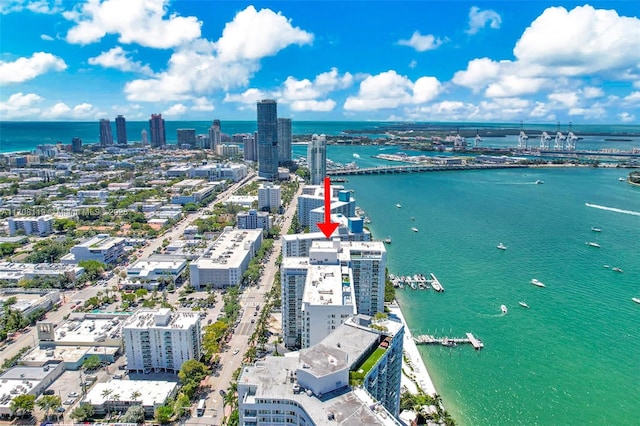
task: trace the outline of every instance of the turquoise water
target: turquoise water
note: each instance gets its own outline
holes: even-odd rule
[[[388,248],[388,270],[395,274],[435,273],[446,289],[443,294],[422,290],[398,290],[398,297],[412,332],[461,337],[470,331],[483,340],[486,348],[479,353],[466,346],[454,348],[419,347],[438,390],[455,419],[462,425],[559,424],[630,424],[640,408],[640,307],[630,299],[640,296],[640,189],[618,181],[629,170],[572,168],[480,171],[350,177],[346,187],[354,189],[357,202],[373,220],[369,228],[380,238],[390,235],[394,241]],[[585,203],[626,210],[637,215],[587,207]],[[535,277],[547,285],[540,289],[529,283]],[[348,154],[333,150],[330,156],[348,158]],[[587,247],[586,241],[597,241],[602,248]],[[624,273],[617,273],[603,265],[622,267]],[[510,309],[506,316],[500,313],[502,303]],[[500,241],[509,248],[505,251],[495,249]],[[525,300],[532,309],[526,310],[517,304]],[[603,230],[598,234],[590,230],[593,225]],[[412,225],[420,229],[418,233],[411,232]],[[545,181],[542,185],[533,184],[538,179]]]

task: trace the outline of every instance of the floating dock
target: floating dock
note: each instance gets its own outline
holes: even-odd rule
[[[474,349],[477,350],[484,348],[483,342],[471,333],[466,333],[466,338],[453,338],[445,337],[439,338],[432,335],[420,335],[413,338],[416,344],[438,344],[447,347],[451,347],[456,346],[459,344],[471,344]]]
[[[443,292],[444,288],[434,274],[430,273],[431,279],[426,278],[424,274],[404,275],[398,275],[390,274],[389,278],[392,282],[394,287],[403,289],[406,286],[415,290],[420,289],[427,289],[431,288],[438,292]]]

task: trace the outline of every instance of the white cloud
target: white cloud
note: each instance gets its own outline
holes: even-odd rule
[[[412,60],[409,64],[409,68],[414,69],[416,68],[418,64],[416,60]]]
[[[173,105],[164,111],[161,114],[170,118],[183,115],[187,112],[187,107],[181,103],[178,103]]]
[[[635,119],[635,115],[631,114],[627,112],[623,112],[618,114],[619,119],[623,122],[633,122]]]
[[[529,115],[532,117],[538,118],[542,117],[546,117],[549,115],[550,111],[549,107],[543,102],[539,102],[539,101],[535,103],[535,106]]]
[[[0,14],[7,14],[13,12],[19,12],[25,10],[35,13],[46,14],[54,14],[61,11],[62,0],[4,0],[0,2]]]
[[[237,14],[233,21],[226,24],[222,36],[215,45],[219,58],[225,62],[232,62],[246,60],[257,60],[274,54],[292,44],[302,45],[309,44],[313,41],[313,35],[309,33],[291,25],[291,21],[279,13],[275,13],[269,9],[256,10],[254,6],[249,6]]]
[[[107,51],[103,52],[99,55],[88,59],[88,63],[92,65],[99,65],[105,68],[113,68],[128,72],[136,72],[148,75],[153,75],[153,72],[149,66],[138,61],[134,61],[127,56],[130,52],[124,51],[119,45]]]
[[[526,29],[514,47],[514,56],[525,65],[534,64],[544,68],[540,71],[553,75],[575,76],[600,73],[609,73],[618,70],[631,70],[631,75],[640,73],[640,19],[633,17],[621,17],[613,10],[597,10],[589,5],[577,7],[569,11],[562,7],[549,7]]]
[[[83,45],[100,41],[106,34],[118,34],[118,42],[126,44],[136,43],[143,46],[155,48],[168,48],[175,47],[196,39],[200,37],[202,22],[195,17],[181,17],[174,13],[167,16],[169,0],[90,0],[71,11],[62,13],[65,18],[76,23],[68,32],[66,38],[68,42]]]
[[[40,110],[35,106],[44,99],[38,95],[33,93],[24,94],[21,92],[12,94],[6,101],[0,103],[0,117],[4,119],[23,118],[32,116],[37,114]]]
[[[424,52],[424,51],[437,49],[443,42],[441,39],[438,39],[434,36],[429,34],[425,35],[421,35],[419,31],[415,31],[412,36],[409,40],[399,40],[397,44],[407,46],[414,48],[417,52]]]
[[[597,87],[588,86],[583,89],[582,93],[585,98],[590,99],[598,98],[604,96],[604,92],[601,88]]]
[[[502,21],[501,16],[496,12],[492,10],[480,10],[478,7],[474,6],[470,8],[469,17],[469,27],[466,31],[467,33],[472,35],[475,34],[485,27],[488,23],[491,29],[499,29],[501,25]]]
[[[21,83],[32,79],[42,74],[51,70],[56,71],[64,71],[67,67],[66,63],[60,58],[49,53],[41,52],[36,52],[30,58],[22,57],[13,62],[0,61],[0,84],[13,83]]]
[[[505,75],[496,82],[489,84],[485,93],[487,97],[510,97],[536,93],[547,83],[547,80],[543,78],[538,78],[520,77],[517,75]]]
[[[626,104],[640,104],[640,91],[634,91],[628,95],[623,98],[623,103]]]
[[[435,103],[429,105],[425,105],[406,110],[406,119],[419,121],[442,120],[463,120],[467,121],[477,118],[480,109],[475,105],[471,103],[467,103],[460,101],[454,101],[448,100]]]
[[[579,107],[570,108],[567,113],[571,116],[582,116],[586,119],[598,119],[602,118],[606,116],[606,110],[601,106],[597,105],[593,105],[587,108]]]
[[[297,100],[291,103],[291,110],[296,111],[303,111],[326,112],[331,112],[335,107],[337,103],[333,100],[329,99],[321,101],[315,100]]]
[[[239,103],[243,105],[239,109],[255,108],[258,101],[264,99],[271,99],[279,97],[274,94],[254,88],[251,88],[240,94],[226,94],[223,101],[230,103]]]
[[[214,110],[214,107],[208,99],[204,97],[202,97],[194,99],[194,104],[191,108],[192,111],[202,111],[209,112]]]
[[[555,102],[560,104],[565,107],[570,108],[577,106],[579,102],[579,98],[577,93],[573,92],[560,92],[558,93],[552,93],[548,95],[548,99]]]
[[[474,59],[469,62],[466,70],[456,72],[452,80],[455,84],[472,89],[475,94],[497,78],[500,73],[501,67],[500,63],[485,57],[483,58]]]
[[[373,110],[387,108],[396,108],[403,105],[417,104],[427,102],[435,98],[439,93],[441,89],[441,84],[435,77],[421,77],[414,83],[405,76],[398,75],[394,69],[374,76],[368,76],[360,85],[359,91],[357,96],[349,96],[344,105],[344,110],[353,110],[360,111]]]
[[[53,41],[54,39],[54,38],[46,34],[41,34],[40,37],[42,40],[47,41]]]
[[[44,118],[59,119],[95,119],[102,114],[90,103],[82,103],[77,105],[72,108],[63,102],[57,102],[54,106],[42,111],[42,115]]]

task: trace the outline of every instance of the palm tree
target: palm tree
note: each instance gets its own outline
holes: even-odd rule
[[[36,405],[45,412],[45,419],[48,420],[49,416],[51,410],[55,410],[61,406],[61,400],[59,396],[55,395],[44,395],[36,401]]]
[[[140,392],[136,390],[131,393],[131,400],[135,401],[142,395],[141,392]]]
[[[106,399],[114,392],[110,389],[106,388],[102,391],[101,396],[104,397]]]
[[[13,415],[20,413],[20,417],[24,416],[31,413],[33,411],[35,399],[35,395],[27,394],[17,395],[17,396],[11,400],[10,405],[10,409]]]

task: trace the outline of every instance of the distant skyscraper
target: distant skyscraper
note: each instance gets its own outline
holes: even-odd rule
[[[100,143],[102,147],[107,147],[105,146],[113,145],[113,138],[111,126],[109,119],[100,119]]]
[[[270,180],[275,180],[278,176],[278,171],[277,110],[277,104],[275,100],[263,100],[257,102],[257,118],[258,138],[257,142],[258,150],[258,177]]]
[[[188,145],[192,148],[194,148],[196,144],[196,133],[195,129],[177,129],[177,140],[178,146]]]
[[[292,151],[291,144],[292,146],[292,122],[290,118],[277,118],[278,128],[278,160],[279,164],[285,164],[291,161]]]
[[[254,135],[248,134],[244,136],[243,141],[244,159],[247,161],[253,161],[253,162],[257,161],[257,150],[256,137],[256,133],[252,134]]]
[[[81,152],[83,151],[82,144],[82,140],[78,137],[74,137],[71,142],[72,148],[72,152],[77,153]]]
[[[310,173],[312,185],[321,185],[326,174],[326,139],[325,135],[318,135],[314,134],[308,146],[307,161]]]
[[[221,124],[220,120],[214,119],[212,125],[209,129],[210,149],[215,152],[216,151],[216,147],[222,143],[222,139]]]
[[[126,123],[125,117],[121,115],[118,115],[115,120],[116,127],[117,143],[122,145],[127,144]]]
[[[143,129],[141,132],[141,143],[144,147],[144,145],[148,145],[148,133],[146,129]]]
[[[149,121],[150,129],[151,143],[151,147],[154,148],[165,147],[166,143],[165,122],[161,115],[162,114],[152,114]]]

